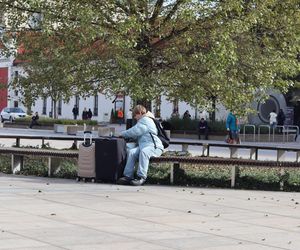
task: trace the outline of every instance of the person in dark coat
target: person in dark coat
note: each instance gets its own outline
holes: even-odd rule
[[[88,111],[86,109],[85,107],[82,113],[82,120],[87,120],[88,118]]]
[[[208,140],[208,125],[207,121],[203,118],[201,118],[198,125],[198,137],[200,141],[201,139],[201,135],[204,135],[204,139],[207,140]]]
[[[285,115],[282,109],[280,109],[279,114],[278,112],[277,119],[278,125],[283,126],[284,124],[285,119]]]
[[[34,125],[41,125],[38,123],[39,117],[38,112],[35,112],[35,115],[32,116],[32,119],[30,124],[29,127],[30,128],[32,129]]]
[[[87,116],[88,120],[92,120],[91,119],[93,115],[91,110],[90,108],[87,112]]]
[[[78,117],[79,111],[77,105],[74,105],[73,109],[72,110],[73,116],[75,121],[76,119],[77,121],[77,115]]]
[[[183,119],[191,119],[191,116],[188,110],[186,110],[183,115]]]
[[[129,109],[128,113],[127,111],[126,120],[126,130],[132,127],[133,125],[132,109]]]
[[[285,115],[282,109],[281,108],[277,116],[277,122],[278,126],[283,126],[285,121]],[[282,132],[282,128],[279,127],[279,132]]]

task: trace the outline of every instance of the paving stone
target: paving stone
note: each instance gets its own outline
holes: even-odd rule
[[[8,175],[0,174],[0,249],[44,249],[48,250],[65,249],[120,249],[124,250],[129,249],[153,250],[176,249],[192,250],[205,249],[227,250],[232,249],[245,250],[260,249],[264,250],[273,249],[300,249],[300,206],[294,203],[300,200],[300,193],[220,189],[194,188],[170,186],[146,185],[142,187],[120,186],[108,184],[79,183],[72,180]]]

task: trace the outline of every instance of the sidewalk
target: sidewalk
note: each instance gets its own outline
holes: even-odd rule
[[[51,250],[60,249],[107,250],[111,249],[132,250],[195,249],[212,249],[225,250],[238,249],[242,250],[277,249],[300,249],[300,193],[295,193],[210,189],[167,186],[156,186],[146,185],[142,187],[122,186],[104,184],[78,183],[73,180],[55,179],[6,175],[0,174],[0,249],[42,249]]]

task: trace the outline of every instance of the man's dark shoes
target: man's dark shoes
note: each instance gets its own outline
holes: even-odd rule
[[[139,177],[133,180],[131,180],[130,184],[134,186],[139,186],[143,185],[146,181],[147,180],[141,177]]]
[[[131,184],[132,178],[126,177],[128,176],[124,176],[120,178],[119,178],[116,183],[116,184],[121,185],[130,185]]]

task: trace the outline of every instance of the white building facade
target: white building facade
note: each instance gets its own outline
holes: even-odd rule
[[[111,112],[118,110],[121,106],[124,111],[124,117],[126,120],[126,115],[129,109],[133,108],[133,100],[128,96],[117,95],[116,97],[107,97],[100,93],[96,96],[92,96],[87,98],[83,98],[79,96],[74,96],[67,104],[62,100],[57,103],[57,110],[58,118],[73,119],[73,115],[72,110],[75,104],[79,107],[79,120],[84,108],[91,109],[93,116],[92,120],[96,120],[99,122],[107,122],[110,120]],[[3,96],[3,102],[1,107],[1,111],[5,107],[21,107],[26,113],[27,109],[22,102],[22,97],[18,90],[10,89],[9,84],[14,78],[25,74],[22,65],[15,62],[13,58],[4,58],[4,57],[0,59],[0,68],[4,69],[7,73],[7,79],[6,83],[8,84],[7,97]],[[160,112],[160,116],[162,119],[166,119],[170,118],[174,108],[178,109],[179,116],[182,117],[184,112],[188,110],[192,118],[198,118],[202,116],[207,116],[207,114],[201,113],[201,111],[184,102],[178,102],[175,107],[173,102],[168,101],[165,96],[161,96]],[[37,112],[42,116],[51,117],[53,108],[51,98],[41,99],[40,97],[31,108],[31,112]],[[224,120],[228,112],[225,109],[222,105],[217,105],[216,120]],[[152,111],[156,110],[155,103],[152,103]]]
[[[111,117],[111,112],[114,112],[121,107],[123,109],[125,120],[129,109],[133,108],[133,100],[128,96],[124,96],[120,94],[114,97],[108,97],[100,93],[96,96],[92,96],[87,98],[83,98],[79,96],[74,96],[67,104],[62,100],[57,103],[57,112],[58,118],[73,119],[73,115],[72,110],[75,104],[79,107],[79,119],[81,119],[81,115],[84,108],[91,109],[93,115],[92,120],[95,120],[99,122],[109,122]],[[0,89],[0,107],[1,111],[5,107],[21,107],[26,113],[27,109],[22,102],[22,97],[18,90],[10,89],[8,84],[15,79],[14,78],[25,74],[25,73],[21,64],[16,63],[13,58],[5,58],[4,56],[0,57],[0,83],[8,86]],[[279,109],[288,110],[287,104],[284,97],[281,93],[270,92],[270,98],[264,103],[253,103],[253,108],[257,110],[257,114],[248,116],[249,123],[254,124],[268,123],[268,114],[273,110],[278,113]],[[192,119],[203,117],[208,118],[208,113],[205,111],[197,109],[184,102],[170,102],[165,96],[161,96],[159,111],[161,119],[166,119],[170,118],[175,108],[178,111],[179,117],[182,117],[184,112],[188,109]],[[51,118],[53,110],[51,97],[45,99],[39,98],[31,108],[31,112],[37,112],[42,116]],[[217,104],[215,114],[216,120],[225,120],[229,112],[221,104]],[[156,106],[154,102],[152,102],[152,112],[155,113]],[[248,121],[243,121],[247,123]]]

